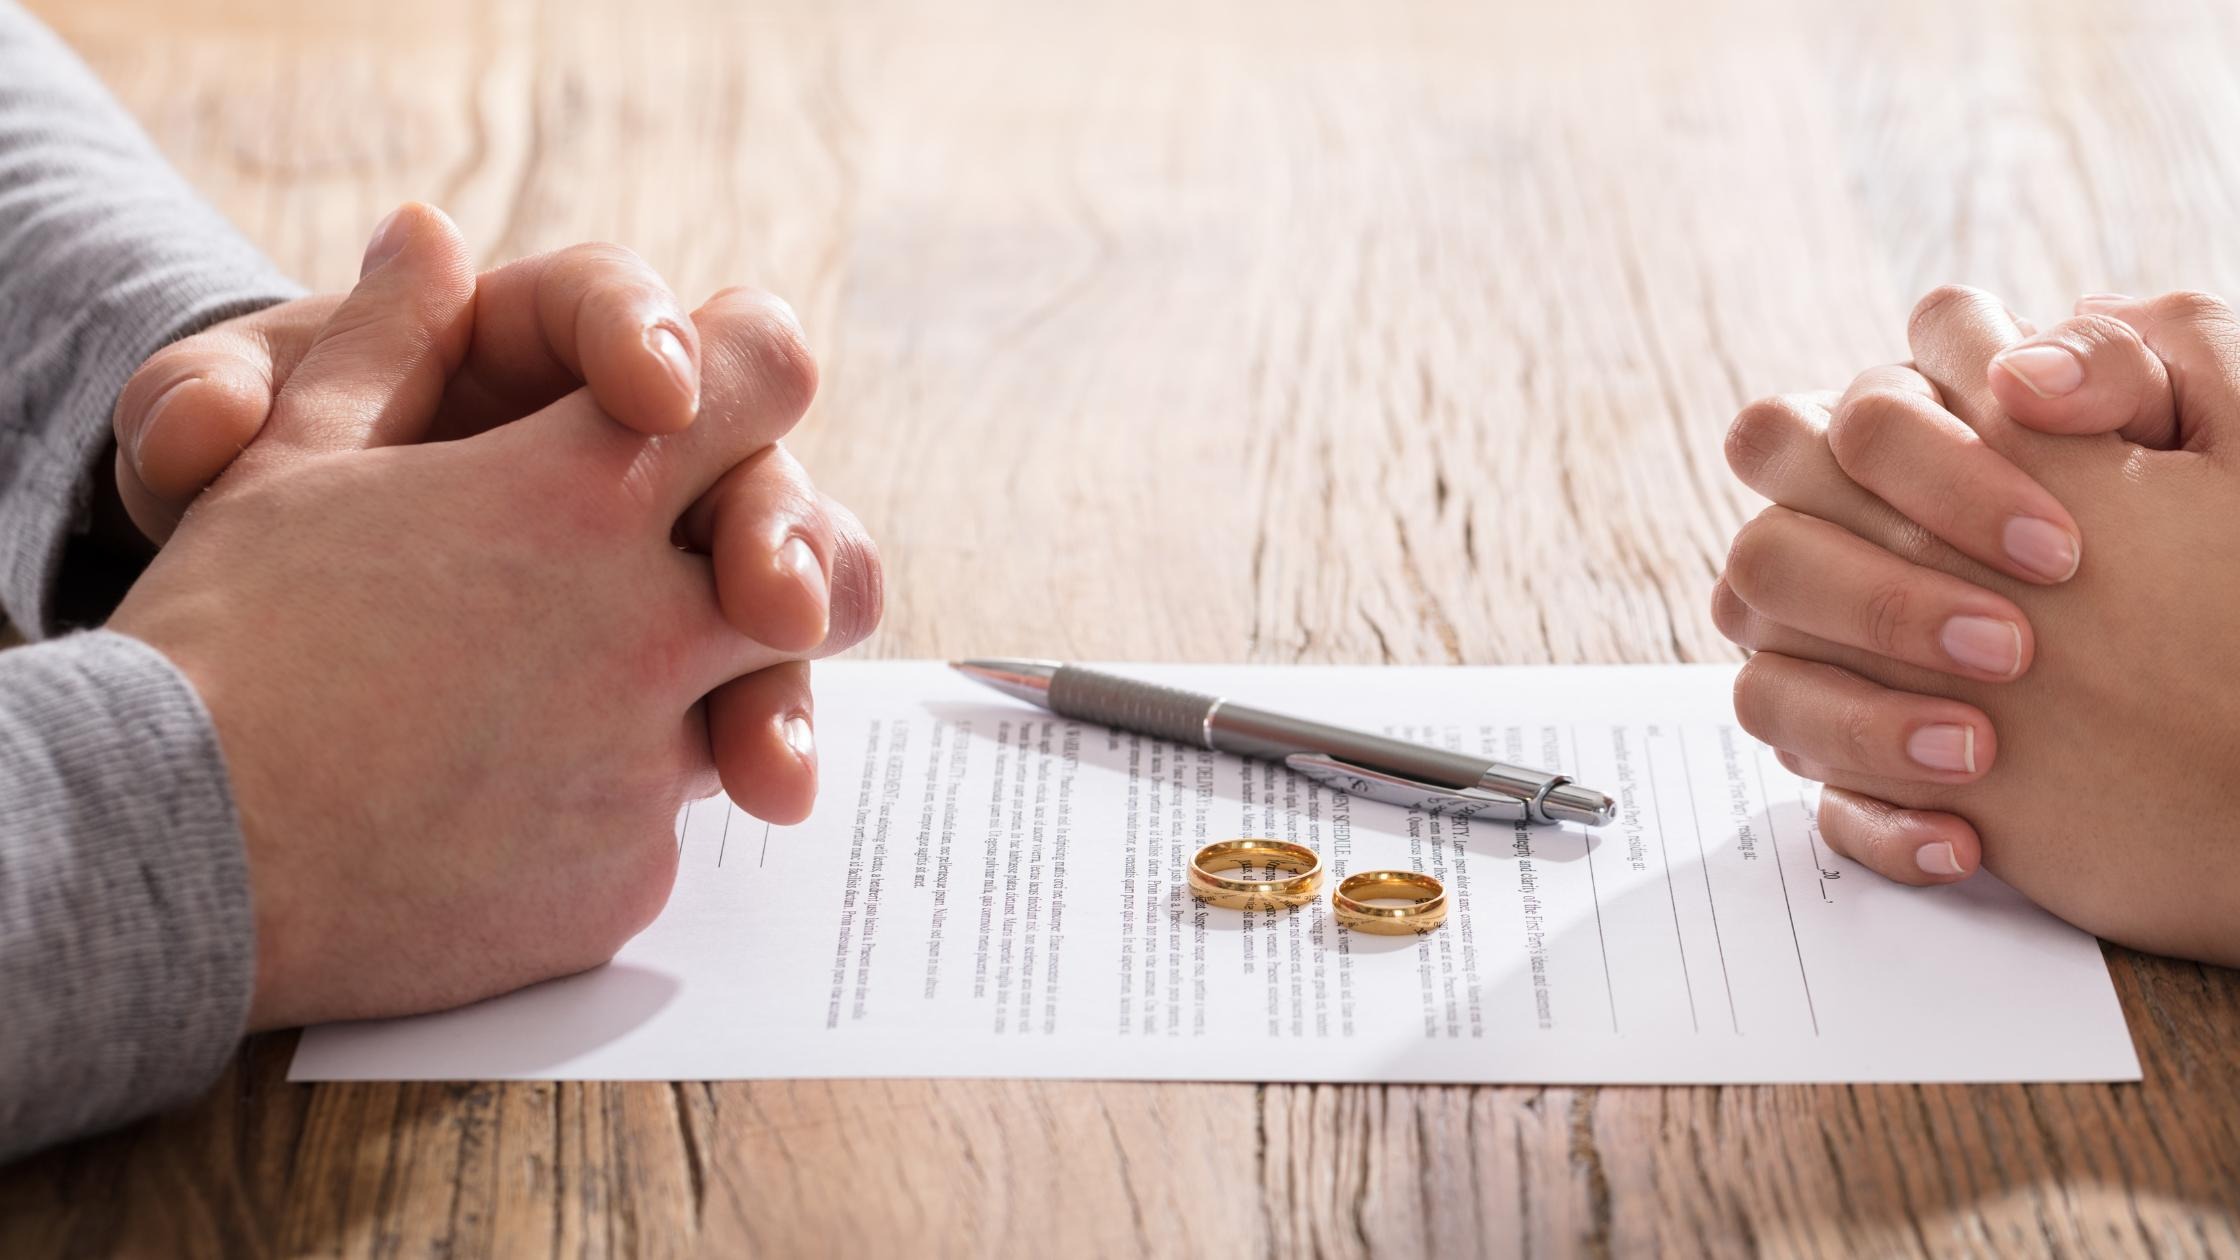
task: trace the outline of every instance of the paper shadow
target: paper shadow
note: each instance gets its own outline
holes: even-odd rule
[[[457,1060],[472,1066],[461,1078],[505,1078],[542,1076],[621,1038],[648,1022],[675,999],[681,986],[670,975],[626,963],[610,963],[589,971],[546,981],[506,995],[437,1014],[365,1025],[353,1039],[351,1057],[375,1064],[383,1060],[385,1040],[391,1033],[421,1047],[434,1035],[461,1048]]]

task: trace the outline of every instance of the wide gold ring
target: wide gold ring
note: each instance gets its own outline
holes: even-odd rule
[[[1193,858],[1186,878],[1191,895],[1208,904],[1228,909],[1260,911],[1302,905],[1315,899],[1323,882],[1323,869],[1318,853],[1301,845],[1273,839],[1245,838],[1212,843],[1199,850]],[[1224,875],[1217,872],[1248,866],[1265,866],[1295,872],[1283,878],[1258,879]]]
[[[1383,935],[1405,935],[1425,933],[1437,928],[1448,914],[1444,885],[1428,875],[1412,871],[1378,870],[1352,874],[1340,882],[1332,894],[1333,914],[1338,923],[1352,930]],[[1374,901],[1406,901],[1406,905],[1373,905]]]

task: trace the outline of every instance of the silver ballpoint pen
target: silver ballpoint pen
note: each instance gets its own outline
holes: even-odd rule
[[[1351,795],[1440,814],[1600,826],[1613,820],[1617,803],[1610,797],[1557,774],[1259,710],[1218,698],[1048,660],[978,659],[950,663],[960,674],[1056,714],[1232,754],[1278,762],[1301,774]]]

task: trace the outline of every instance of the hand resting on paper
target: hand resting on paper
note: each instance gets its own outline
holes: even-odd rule
[[[2087,299],[2083,315],[2036,336],[1987,294],[1955,287],[1930,294],[1911,320],[1912,363],[1867,371],[1842,394],[1791,395],[1754,404],[1735,422],[1728,457],[1741,479],[1776,503],[1738,533],[1712,605],[1723,632],[1754,653],[1735,685],[1737,718],[1800,773],[1826,782],[1819,819],[1830,845],[1893,879],[1926,884],[1959,880],[1982,865],[2074,924],[2134,947],[2240,965],[2240,695],[2240,571],[2220,562],[2240,528],[2240,324],[2221,301],[2188,293],[2144,303]]]
[[[772,298],[737,290],[718,295],[676,330],[697,375],[697,409],[624,301],[595,295],[625,290],[658,309],[667,293],[621,254],[560,255],[474,279],[456,230],[435,211],[407,206],[379,233],[356,291],[187,341],[153,358],[119,404],[120,468],[136,517],[168,540],[109,624],[158,648],[189,678],[214,718],[246,837],[258,939],[253,1027],[393,1014],[450,1006],[601,962],[660,909],[674,876],[673,817],[686,799],[726,786],[743,806],[782,821],[806,814],[815,785],[806,658],[853,645],[879,615],[876,555],[851,516],[823,499],[776,442],[807,407],[815,376],[790,313]],[[822,584],[787,559],[787,539],[806,541]]]

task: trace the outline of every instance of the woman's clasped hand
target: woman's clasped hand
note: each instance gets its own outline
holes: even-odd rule
[[[1986,868],[2052,911],[2097,934],[2141,949],[2240,965],[2240,642],[2240,570],[2228,561],[2240,527],[2240,320],[2223,300],[2199,293],[2081,299],[2073,317],[2038,332],[1985,292],[1945,287],[1922,300],[1909,323],[1910,362],[1868,369],[1840,391],[1792,394],[1753,403],[1732,424],[1726,451],[1735,473],[1774,504],[1738,531],[1711,603],[1720,630],[1751,653],[1734,686],[1738,720],[1800,775],[1823,782],[1819,826],[1829,845],[1887,877],[1913,884],[1951,883]]]

